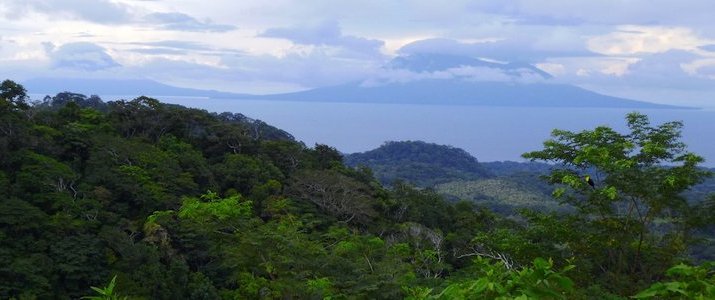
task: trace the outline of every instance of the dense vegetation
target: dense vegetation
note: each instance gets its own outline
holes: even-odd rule
[[[349,154],[345,158],[345,163],[352,167],[366,167],[372,170],[375,177],[384,185],[389,185],[395,182],[406,182],[420,188],[430,188],[450,200],[456,201],[462,199],[472,201],[502,214],[517,214],[519,209],[528,208],[544,211],[552,211],[560,209],[558,202],[551,198],[552,189],[546,181],[539,179],[554,167],[549,164],[534,162],[519,163],[515,162],[481,162],[462,149],[418,141],[394,141],[388,142],[376,149],[362,153]]]
[[[164,104],[148,97],[106,103],[97,98],[64,92],[29,106],[23,87],[6,80],[0,90],[0,299],[71,298],[95,294],[97,299],[113,299],[120,295],[135,299],[366,298],[526,298],[581,299],[637,295],[641,298],[715,296],[712,265],[689,266],[685,248],[695,242],[687,233],[713,225],[712,216],[696,213],[711,210],[715,201],[692,205],[679,200],[678,193],[707,175],[696,168],[699,158],[693,155],[669,157],[678,136],[659,134],[662,127],[651,128],[641,122],[641,137],[658,137],[660,142],[632,146],[613,135],[589,145],[591,135],[583,134],[577,157],[557,156],[559,140],[548,143],[545,151],[528,154],[535,159],[560,159],[575,166],[551,177],[561,188],[557,193],[580,209],[570,214],[523,211],[519,218],[505,218],[471,202],[448,202],[431,190],[417,189],[401,182],[385,189],[366,168],[346,168],[338,151],[326,145],[308,148],[280,130],[239,114],[216,114]],[[586,166],[599,168],[604,175],[595,188],[586,187],[575,172]],[[632,197],[652,210],[646,219],[618,210]],[[605,148],[641,153],[617,158],[614,165],[606,165]],[[677,166],[665,170],[656,164],[674,158]],[[557,138],[572,138],[563,131]],[[643,185],[650,178],[659,184]]]
[[[462,149],[418,141],[405,141],[403,142],[388,142],[380,147],[370,151],[352,154],[345,157],[345,163],[350,166],[364,166],[370,168],[380,182],[386,185],[392,184],[397,179],[407,181],[418,186],[424,187],[455,180],[470,180],[488,177],[488,173],[478,162],[475,158]]]

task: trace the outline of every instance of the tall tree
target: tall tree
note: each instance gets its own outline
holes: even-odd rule
[[[626,275],[652,281],[680,254],[686,249],[694,207],[688,203],[681,193],[711,175],[697,166],[705,160],[697,155],[686,151],[686,145],[680,141],[682,122],[669,122],[656,126],[651,126],[647,117],[639,113],[627,114],[628,133],[623,134],[604,126],[578,132],[554,130],[551,139],[544,143],[544,149],[523,154],[525,158],[555,162],[560,165],[548,177],[550,183],[558,185],[553,195],[576,208],[584,227],[579,229],[590,234],[590,238],[581,241],[589,244],[587,257],[594,260],[593,268],[613,277],[610,282],[625,281],[618,275]],[[589,184],[587,175],[593,180],[593,187]]]

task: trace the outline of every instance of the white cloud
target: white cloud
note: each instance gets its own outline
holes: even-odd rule
[[[510,16],[516,20],[522,22],[550,25],[569,25],[567,26],[594,24],[620,25],[625,24],[650,25],[658,24],[663,25],[704,25],[712,26],[712,12],[715,8],[715,2],[708,0],[684,0],[680,1],[660,0],[610,0],[588,1],[560,0],[538,1],[530,0],[497,1],[481,0],[472,5],[481,10]]]
[[[698,37],[691,28],[679,27],[639,26],[619,26],[616,31],[608,34],[591,38],[588,42],[589,49],[595,52],[607,55],[629,55],[649,53],[661,53],[676,49],[695,51],[713,41]]]
[[[14,19],[22,18],[32,11],[51,15],[55,18],[64,18],[84,20],[99,23],[121,23],[131,19],[132,9],[127,5],[106,0],[94,0],[90,1],[78,0],[7,0],[4,4],[6,8],[5,15],[7,18]]]
[[[593,87],[602,92],[629,90],[625,95],[662,88],[683,92],[696,90],[706,93],[714,86],[715,26],[712,16],[715,6],[712,0],[630,0],[577,1],[569,0],[536,1],[532,0],[499,1],[481,0],[436,1],[432,0],[398,1],[364,0],[330,1],[252,0],[170,1],[99,0],[0,0],[0,72],[9,76],[94,76],[136,78],[146,77],[196,87],[208,87],[240,92],[243,88],[263,91],[308,88],[373,78],[394,55],[429,52],[487,58],[502,61],[520,61],[534,64],[555,76],[555,81]],[[452,68],[447,72],[423,74],[393,70],[386,76],[398,80],[431,77],[470,77],[474,80],[512,80],[515,75],[496,70],[469,68]]]
[[[174,12],[154,12],[143,17],[144,21],[150,24],[154,24],[165,30],[191,31],[202,32],[225,32],[235,30],[236,26],[225,24],[215,24],[210,20],[200,21],[184,13]]]
[[[477,82],[502,82],[527,83],[544,82],[548,80],[544,78],[540,75],[529,69],[514,69],[510,70],[480,66],[459,66],[440,70],[419,72],[401,68],[396,68],[382,69],[371,77],[365,80],[360,84],[363,86],[378,86],[395,83],[405,83],[424,80],[445,80],[450,79]]]
[[[344,35],[340,26],[337,21],[333,20],[323,21],[317,24],[298,27],[284,28],[269,28],[258,35],[258,37],[270,38],[287,39],[298,45],[331,46],[339,47],[349,52],[360,53],[378,57],[382,56],[380,49],[384,44],[382,40],[364,38],[350,35]]]
[[[708,58],[700,58],[696,59],[689,63],[684,63],[680,65],[683,70],[690,75],[702,77],[711,79],[715,79],[715,57]]]
[[[47,48],[52,50],[48,54],[52,61],[52,67],[62,69],[70,69],[88,71],[95,71],[121,66],[107,53],[106,49],[95,44],[83,42],[65,44],[55,49],[52,46]]]
[[[597,56],[597,54],[589,51],[584,46],[572,45],[565,47],[555,47],[547,46],[547,42],[540,41],[535,37],[525,37],[523,38],[508,38],[483,40],[475,42],[464,42],[454,39],[438,38],[416,41],[402,47],[398,52],[403,54],[426,53],[437,53],[469,56],[474,57],[482,57],[507,61],[539,62],[548,57],[575,56]],[[578,44],[578,41],[573,44]]]

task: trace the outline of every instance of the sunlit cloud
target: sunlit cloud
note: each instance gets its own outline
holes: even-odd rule
[[[665,86],[674,91],[698,90],[715,94],[713,63],[715,59],[715,24],[711,16],[715,3],[709,0],[671,1],[661,0],[605,1],[471,1],[463,0],[444,2],[421,0],[409,4],[386,1],[340,1],[318,0],[309,2],[245,0],[186,1],[84,0],[7,0],[0,3],[0,76],[15,78],[90,76],[133,78],[146,78],[193,87],[235,91],[305,89],[376,78],[395,57],[421,53],[447,54],[496,62],[517,62],[529,64],[554,76],[552,81],[598,88],[599,92],[655,89]],[[451,76],[477,79],[512,80],[511,75],[497,70],[457,67],[447,73],[423,74],[405,74],[394,70],[382,77],[407,78]]]
[[[660,53],[675,49],[684,50],[696,50],[700,47],[709,43],[712,41],[698,37],[692,29],[680,27],[666,27],[632,26],[619,26],[616,31],[608,34],[591,38],[588,42],[589,49],[595,52],[607,55],[631,55],[645,53]]]

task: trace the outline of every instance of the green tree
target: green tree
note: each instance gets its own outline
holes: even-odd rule
[[[710,262],[699,266],[690,266],[681,263],[669,269],[666,274],[671,280],[666,282],[658,282],[634,296],[632,298],[641,299],[715,299],[715,263]]]
[[[564,241],[579,244],[588,243],[588,247],[581,247],[586,253],[578,253],[591,261],[593,270],[606,276],[609,283],[630,291],[638,280],[652,281],[682,253],[688,246],[694,208],[680,194],[711,174],[698,167],[704,158],[686,151],[686,145],[680,141],[682,122],[669,122],[656,126],[651,126],[647,117],[639,113],[627,114],[627,125],[630,132],[623,134],[604,126],[578,132],[554,130],[551,139],[545,142],[543,150],[525,153],[524,158],[554,162],[558,164],[548,177],[550,183],[557,185],[554,196],[576,208],[581,223],[576,230],[589,234],[586,238],[582,237],[577,241]],[[594,187],[589,184],[586,175],[594,179]]]
[[[17,108],[27,109],[28,107],[25,101],[27,98],[26,90],[22,85],[18,84],[13,81],[9,80],[4,80],[0,85],[0,99],[7,101],[13,106]]]
[[[575,294],[573,281],[564,274],[575,267],[573,265],[569,265],[560,270],[554,270],[553,261],[540,258],[536,258],[531,265],[515,270],[510,270],[501,262],[493,263],[483,258],[477,258],[474,262],[473,268],[477,274],[477,278],[451,283],[440,294],[426,297],[421,289],[413,289],[413,297],[417,299],[538,299],[572,299]]]

